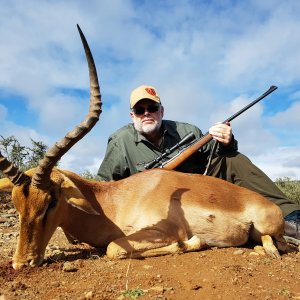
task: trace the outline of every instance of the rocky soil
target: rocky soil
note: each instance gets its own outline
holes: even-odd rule
[[[300,253],[294,253],[285,254],[279,260],[257,255],[249,245],[241,248],[213,249],[197,252],[178,255],[172,255],[141,260],[131,260],[111,261],[105,255],[105,249],[94,249],[85,244],[70,245],[61,230],[57,229],[47,248],[45,262],[40,268],[27,268],[17,271],[12,269],[11,262],[18,235],[18,217],[8,194],[1,193],[0,201],[0,300],[19,299],[163,299],[287,299],[300,299]]]

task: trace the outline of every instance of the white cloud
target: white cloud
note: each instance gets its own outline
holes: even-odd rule
[[[5,122],[7,114],[7,110],[6,107],[0,104],[0,124]]]
[[[267,171],[265,172],[274,180],[284,177],[288,177],[294,179],[300,180],[300,150],[299,146],[294,148],[270,148],[269,151],[257,156],[252,159],[254,163],[262,169]]]
[[[295,102],[286,110],[278,113],[270,119],[270,124],[277,128],[288,128],[292,131],[293,135],[295,132],[299,132],[300,122],[300,117],[299,119],[300,113],[300,101],[296,101],[298,102]]]
[[[95,169],[95,165],[100,162],[104,154],[108,135],[121,126],[130,121],[128,99],[130,90],[143,83],[153,84],[159,89],[166,112],[166,118],[180,120],[196,124],[205,132],[215,121],[222,121],[250,102],[253,95],[272,84],[295,91],[290,97],[292,105],[287,109],[267,118],[263,113],[263,107],[260,103],[231,123],[242,152],[260,163],[269,175],[276,174],[281,170],[287,170],[296,175],[300,166],[291,169],[288,165],[299,146],[298,120],[299,110],[299,91],[300,61],[299,46],[300,26],[299,22],[300,2],[275,0],[265,1],[254,0],[245,2],[217,1],[206,2],[196,1],[138,1],[73,1],[72,5],[58,1],[42,1],[37,6],[36,1],[28,0],[25,6],[17,1],[2,2],[0,13],[0,37],[4,42],[0,43],[0,88],[25,98],[27,108],[36,116],[36,127],[32,128],[13,123],[6,108],[0,99],[1,130],[0,134],[16,135],[24,139],[41,139],[49,145],[61,138],[85,117],[88,107],[88,73],[83,51],[75,25],[79,23],[85,34],[92,50],[97,66],[104,103],[103,112],[99,122],[89,135],[77,144],[62,160],[62,165],[73,170]],[[276,153],[276,149],[289,149],[290,152],[279,150],[289,160],[281,161],[268,153]],[[82,91],[84,95],[75,97],[70,93],[62,92],[70,89]],[[280,165],[276,170],[274,161]],[[281,139],[284,134],[288,139]]]
[[[225,84],[232,84],[238,79],[243,86],[248,83],[248,85],[258,81],[265,83],[271,81],[286,85],[291,83],[299,78],[300,70],[294,66],[300,64],[300,55],[298,49],[300,45],[300,41],[296,37],[300,35],[300,23],[297,16],[300,10],[300,4],[295,2],[289,2],[288,6],[286,2],[277,2],[270,10],[271,4],[265,13],[266,17],[255,12],[256,16],[253,14],[254,22],[249,23],[246,27],[240,27],[241,34],[230,37],[224,52],[225,54],[221,64],[222,68],[221,72]]]

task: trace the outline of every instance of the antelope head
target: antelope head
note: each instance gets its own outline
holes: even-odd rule
[[[0,169],[7,177],[0,180],[0,190],[7,191],[12,191],[12,200],[19,214],[20,226],[20,233],[16,251],[13,258],[13,268],[18,269],[25,265],[36,266],[42,263],[46,247],[53,233],[59,224],[60,220],[54,212],[56,210],[61,210],[60,215],[63,215],[63,201],[60,201],[62,196],[62,189],[68,189],[73,188],[69,186],[62,173],[55,170],[54,167],[61,157],[76,143],[91,130],[98,120],[101,113],[101,98],[96,69],[92,55],[87,42],[79,26],[77,25],[84,48],[88,64],[90,81],[90,104],[89,111],[85,119],[62,139],[54,144],[40,161],[37,167],[26,172],[22,172],[4,157],[0,154]]]

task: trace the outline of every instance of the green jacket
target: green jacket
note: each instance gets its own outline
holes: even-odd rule
[[[166,120],[162,120],[163,138],[163,142],[161,148],[156,147],[143,136],[135,130],[133,124],[129,124],[123,127],[111,135],[108,140],[108,144],[105,156],[101,165],[98,171],[98,175],[100,179],[106,181],[123,179],[140,171],[145,171],[144,164],[152,160],[161,154],[167,149],[169,149],[180,141],[188,133],[193,132],[197,140],[203,136],[200,129],[195,126],[185,123]],[[190,173],[203,173],[205,168],[212,143],[209,143],[192,156],[185,162],[175,170]],[[237,143],[234,139],[230,146],[225,147],[220,144],[215,154],[220,155],[237,150]],[[177,154],[178,150],[165,157],[168,159]]]

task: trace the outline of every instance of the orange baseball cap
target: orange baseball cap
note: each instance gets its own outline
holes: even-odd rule
[[[145,85],[141,85],[132,91],[130,97],[130,108],[133,108],[136,104],[138,102],[143,99],[149,99],[155,102],[160,103],[161,103],[159,94],[157,93],[156,89],[152,86]]]

